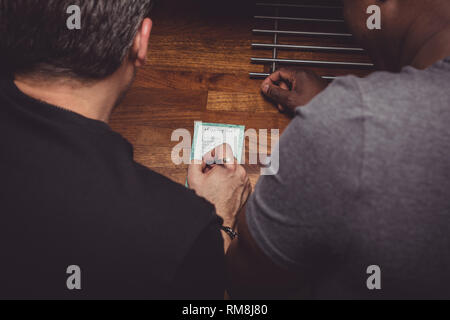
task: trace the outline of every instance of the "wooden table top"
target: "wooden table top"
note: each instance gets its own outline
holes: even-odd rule
[[[187,171],[187,165],[175,165],[171,159],[172,148],[179,143],[171,141],[172,131],[183,127],[193,133],[194,121],[199,121],[245,125],[247,129],[279,129],[281,133],[289,123],[289,119],[277,111],[270,102],[266,101],[260,94],[260,80],[253,80],[248,76],[248,72],[270,72],[266,66],[250,64],[250,57],[255,56],[271,57],[271,51],[256,52],[250,48],[253,40],[268,42],[267,36],[254,35],[251,31],[255,26],[255,7],[253,1],[163,0],[157,8],[153,17],[154,27],[151,37],[147,65],[138,72],[135,82],[122,104],[114,112],[110,123],[113,130],[120,133],[135,146],[135,160],[179,183],[184,184]],[[286,52],[286,57],[309,59],[319,58],[323,54],[308,52]],[[246,165],[253,185],[257,181],[260,171],[258,165]],[[339,74],[353,73],[363,75],[368,72],[357,70],[330,70],[321,68],[318,72],[324,74],[331,72]],[[331,53],[326,58],[337,60],[347,59],[341,54]],[[248,161],[249,143],[246,143],[246,164]],[[367,56],[356,57],[362,61],[367,61]],[[329,41],[313,39],[307,41]]]

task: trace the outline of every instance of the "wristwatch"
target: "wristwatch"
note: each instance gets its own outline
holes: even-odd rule
[[[233,228],[222,226],[221,229],[222,230],[228,234],[232,241],[233,240],[236,238],[237,238],[238,235],[239,234],[232,229]]]

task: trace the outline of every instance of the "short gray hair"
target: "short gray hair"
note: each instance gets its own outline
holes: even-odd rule
[[[115,72],[120,66],[131,48],[134,38],[144,18],[148,15],[154,0],[0,0],[0,63],[5,65],[0,67],[12,73],[25,73],[36,72],[56,76],[66,76],[93,79],[105,78]],[[69,30],[65,24],[69,16],[66,9],[72,5],[78,5],[81,11],[82,26],[80,30]]]

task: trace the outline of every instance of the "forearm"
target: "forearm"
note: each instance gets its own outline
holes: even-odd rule
[[[235,232],[237,228],[237,217],[241,215],[245,211],[245,207],[241,209],[239,214],[231,219],[228,219],[223,221],[223,225],[221,229],[221,234],[223,239],[224,245],[224,251],[226,255],[231,245],[237,236],[237,233]],[[223,229],[227,228],[232,230],[228,231]]]

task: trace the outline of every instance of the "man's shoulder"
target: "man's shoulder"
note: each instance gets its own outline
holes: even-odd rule
[[[359,78],[352,76],[338,78],[334,81],[323,91],[312,100],[308,105],[296,108],[295,116],[286,133],[295,131],[295,136],[300,131],[306,134],[316,135],[321,136],[328,135],[332,138],[337,136],[335,134],[336,130],[344,129],[350,126],[360,126],[364,116],[364,101],[360,87]]]
[[[375,72],[364,78],[354,78],[354,82],[358,86],[365,109],[374,116],[385,114],[398,115],[406,114],[426,112],[433,114],[443,108],[447,109],[447,105],[441,103],[450,101],[450,91],[444,90],[442,84],[450,81],[450,63],[445,60],[438,62],[426,69],[420,70],[410,66],[404,67],[400,72],[396,73],[387,72],[383,71]]]
[[[397,118],[401,119],[413,112],[419,117],[425,112],[429,114],[426,118],[440,113],[447,108],[450,97],[450,91],[442,89],[442,83],[450,80],[450,65],[448,61],[441,61],[425,70],[419,70],[412,67],[405,67],[400,73],[394,73],[382,71],[375,72],[364,78],[353,76],[338,77],[333,83],[306,106],[297,108],[295,123],[304,122],[304,120],[318,124],[323,124],[329,126],[341,126],[344,122],[348,123],[360,120],[367,122]],[[384,124],[389,125],[389,121]]]

